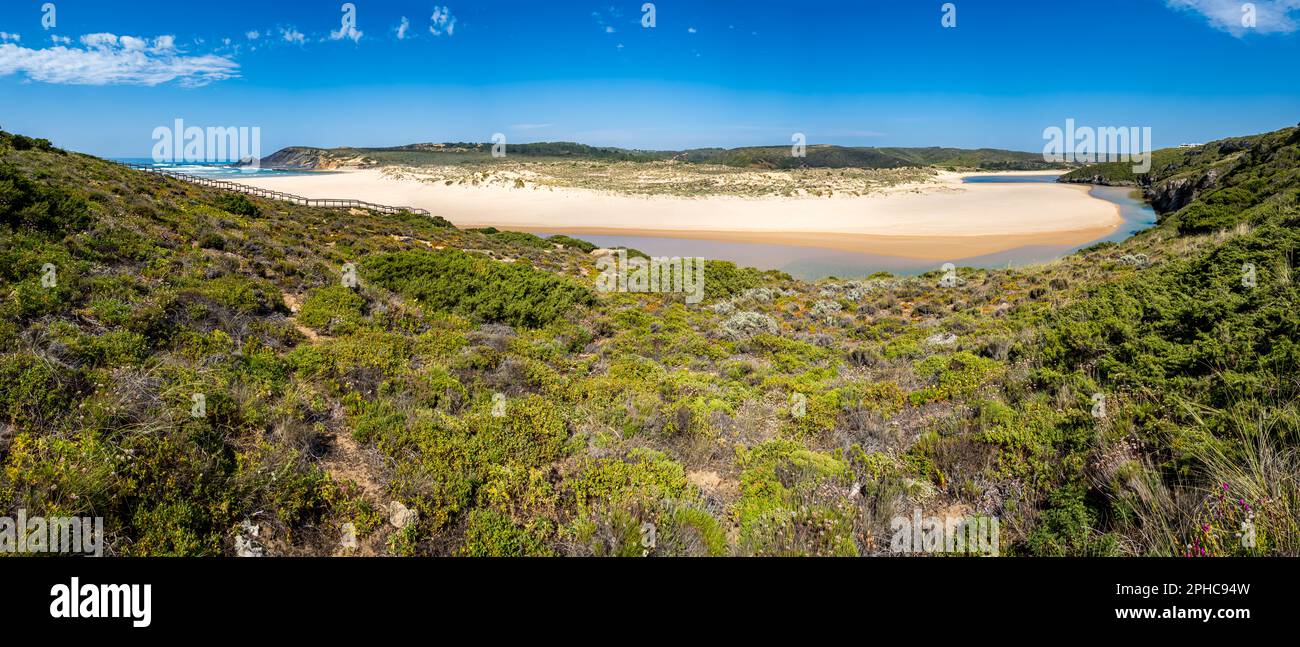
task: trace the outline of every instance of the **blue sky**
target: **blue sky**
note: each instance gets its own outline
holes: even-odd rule
[[[1276,129],[1300,122],[1300,0],[1256,0],[1256,26],[1241,27],[1242,3],[1234,0],[956,0],[956,28],[944,28],[942,2],[927,0],[805,0],[799,3],[720,0],[658,0],[654,28],[641,27],[643,0],[620,2],[478,0],[434,2],[355,0],[356,31],[344,30],[340,1],[214,2],[54,0],[55,27],[43,28],[43,0],[6,0],[0,7],[0,127],[50,139],[64,147],[107,156],[148,157],[154,129],[183,118],[188,126],[260,126],[264,155],[287,145],[384,146],[427,141],[486,141],[500,131],[512,142],[559,141],[654,149],[789,144],[792,132],[806,133],[809,143],[878,146],[952,146],[1042,150],[1042,129],[1074,119],[1083,126],[1151,126],[1156,147]]]

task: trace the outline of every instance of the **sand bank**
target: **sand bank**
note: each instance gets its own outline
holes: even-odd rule
[[[557,234],[651,236],[792,245],[929,260],[949,260],[994,253],[1030,245],[1079,245],[1108,235],[1122,222],[1117,205],[1090,196],[1086,186],[1045,183],[961,183],[966,174],[942,172],[931,182],[897,186],[875,195],[785,198],[634,196],[582,189],[453,185],[387,177],[380,170],[357,170],[315,175],[241,178],[239,182],[312,198],[347,198],[423,208],[462,227],[483,227]]]

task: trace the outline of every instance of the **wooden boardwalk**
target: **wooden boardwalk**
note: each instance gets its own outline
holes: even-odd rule
[[[358,200],[346,199],[313,199],[228,181],[198,176],[153,166],[129,163],[119,163],[133,169],[165,176],[200,185],[267,199],[284,201],[299,205],[324,208],[350,209],[355,208],[364,209],[386,214],[405,212],[429,216],[428,210],[410,207],[381,205]]]

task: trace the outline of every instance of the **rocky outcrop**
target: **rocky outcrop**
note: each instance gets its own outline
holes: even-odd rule
[[[1206,169],[1199,173],[1187,173],[1153,181],[1152,176],[1160,176],[1159,168],[1150,174],[1136,176],[1136,181],[1110,179],[1101,172],[1088,175],[1059,179],[1064,183],[1134,187],[1141,189],[1145,198],[1159,214],[1171,213],[1179,210],[1202,195],[1215,189],[1226,170],[1226,166],[1217,166]],[[1251,143],[1231,140],[1220,144],[1222,152],[1228,154],[1251,148]],[[1165,172],[1169,173],[1171,169],[1166,167]]]
[[[376,166],[376,161],[362,155],[342,156],[323,149],[304,147],[288,147],[259,160],[261,168],[291,170],[331,170],[349,168],[366,168]]]
[[[1177,211],[1198,198],[1201,195],[1217,187],[1219,179],[1222,175],[1221,169],[1213,168],[1198,176],[1173,178],[1159,183],[1153,186],[1144,187],[1144,195],[1157,212],[1162,214]]]
[[[1068,183],[1107,186],[1122,186],[1135,187],[1140,186],[1137,182],[1118,180],[1114,180],[1099,173],[1090,176],[1074,177],[1067,178],[1063,177],[1057,181],[1064,183]]]

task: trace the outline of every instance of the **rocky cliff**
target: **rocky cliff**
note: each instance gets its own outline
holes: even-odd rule
[[[329,170],[349,168],[366,168],[376,166],[375,161],[363,155],[340,155],[327,150],[307,147],[288,147],[261,159],[260,164],[262,168],[297,170]]]
[[[1198,146],[1157,151],[1153,152],[1153,165],[1150,173],[1134,174],[1130,162],[1114,162],[1091,165],[1062,176],[1059,181],[1069,183],[1138,187],[1142,190],[1145,198],[1159,214],[1164,214],[1178,211],[1198,198],[1218,188],[1222,178],[1238,165],[1249,162],[1251,152],[1259,142],[1254,138],[1244,137],[1227,139]]]

